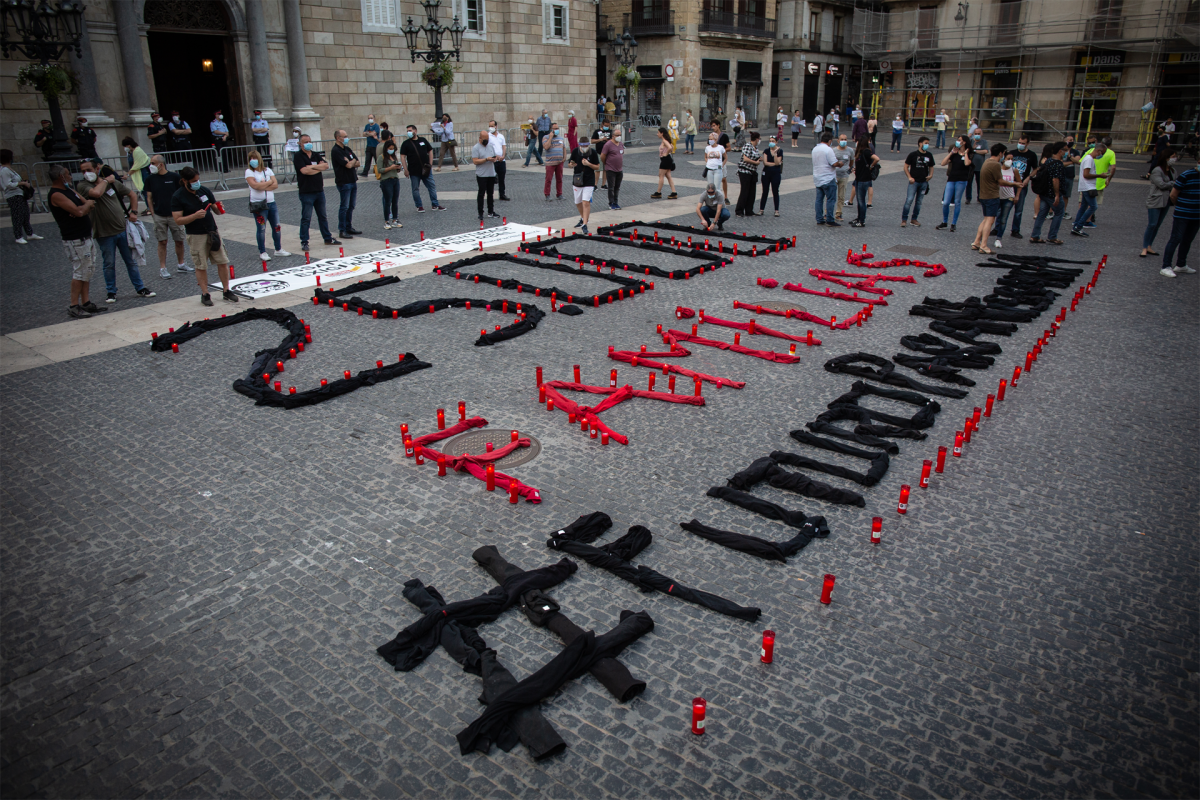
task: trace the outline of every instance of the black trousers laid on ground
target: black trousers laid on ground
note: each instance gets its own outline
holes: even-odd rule
[[[486,193],[487,209],[487,213],[494,214],[494,198],[493,196],[496,179],[494,176],[485,177],[476,175],[478,189],[477,194],[477,208],[478,216],[482,219],[484,215],[484,199]]]
[[[758,177],[757,172],[751,173],[738,172],[741,187],[735,211],[737,216],[754,216],[754,205],[757,193]]]

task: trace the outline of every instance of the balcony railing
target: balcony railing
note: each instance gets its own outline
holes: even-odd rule
[[[700,32],[722,33],[770,39],[776,38],[776,20],[750,15],[706,9],[701,10]]]
[[[624,25],[628,26],[632,34],[637,38],[656,36],[670,36],[675,35],[674,10],[668,9],[653,9],[648,17],[645,13],[629,15],[631,14],[623,14]]]
[[[813,51],[821,51],[821,42],[822,42],[820,33],[810,33],[809,38],[809,49]]]
[[[832,45],[834,53],[840,53],[844,52],[844,36],[834,36],[833,39],[833,45]]]

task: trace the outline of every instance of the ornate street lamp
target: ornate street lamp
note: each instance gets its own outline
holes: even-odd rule
[[[438,65],[451,59],[460,61],[462,35],[466,29],[455,15],[450,26],[439,25],[438,16],[441,0],[424,0],[419,4],[426,10],[427,20],[425,24],[418,27],[410,15],[406,25],[401,28],[413,63],[419,58],[430,65]],[[439,75],[432,84],[435,91],[435,112],[438,119],[443,115],[441,91],[442,81]],[[453,50],[442,50],[443,38],[446,33],[450,34]],[[428,50],[418,50],[418,37],[421,33],[425,34]]]
[[[6,60],[14,51],[39,64],[43,82],[52,62],[59,60],[68,50],[74,50],[77,56],[82,57],[81,47],[84,5],[76,0],[0,0],[0,51]],[[68,141],[57,93],[44,91],[54,131],[54,143],[51,160],[70,159],[71,147]]]
[[[608,38],[611,51],[617,64],[627,69],[631,69],[636,61],[638,43],[630,32],[629,27],[625,27],[622,35],[616,36],[612,27],[608,27]],[[626,121],[628,123],[633,102],[628,89],[629,83],[627,78],[623,78],[624,88],[626,88]]]

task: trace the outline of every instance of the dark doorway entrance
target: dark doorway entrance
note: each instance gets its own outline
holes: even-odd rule
[[[814,62],[807,62],[804,80],[804,88],[802,100],[803,116],[808,123],[816,116],[818,107],[817,103],[820,77],[819,73],[820,65]],[[815,66],[817,71],[812,70]]]

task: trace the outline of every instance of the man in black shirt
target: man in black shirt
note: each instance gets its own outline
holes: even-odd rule
[[[49,175],[53,187],[48,191],[47,202],[53,217],[59,228],[65,253],[72,267],[72,277],[70,288],[69,316],[73,318],[83,318],[108,311],[97,306],[89,300],[89,285],[97,255],[90,215],[96,201],[80,196],[69,184],[71,176],[70,170],[60,164],[50,166]]]
[[[1019,183],[1033,178],[1038,166],[1036,154],[1029,149],[1029,138],[1027,134],[1023,134],[1019,137],[1016,151],[1010,151],[1013,156],[1013,166],[1015,178]],[[1030,186],[1027,182],[1025,187],[1016,191],[1012,213],[1011,237],[1016,238],[1023,238],[1020,229],[1025,201],[1031,190]]]
[[[587,224],[590,213],[591,200],[596,184],[597,173],[600,168],[600,160],[596,150],[584,140],[579,142],[579,146],[572,151],[569,161],[574,167],[573,191],[575,204],[580,213],[580,220],[575,227],[580,228],[583,234],[588,234]],[[602,138],[598,131],[594,136],[598,142]]]
[[[339,237],[350,238],[363,232],[353,229],[352,218],[356,203],[359,160],[347,143],[347,131],[338,129],[335,133],[335,144],[331,152],[334,171],[335,182],[340,198],[338,214]]]
[[[923,136],[918,139],[917,150],[909,154],[904,163],[904,171],[908,179],[908,190],[902,213],[902,228],[908,225],[910,206],[912,207],[912,225],[920,227],[918,219],[924,194],[928,192],[928,180],[934,165],[934,158],[929,152],[929,138]]]
[[[161,277],[170,278],[171,274],[166,265],[167,241],[169,235],[174,241],[178,272],[185,273],[190,270],[186,263],[184,248],[185,233],[183,229],[174,219],[171,208],[172,197],[180,187],[180,176],[176,173],[167,170],[164,155],[157,154],[151,157],[150,175],[145,180],[145,189],[149,205],[152,210],[154,230],[158,244]]]
[[[95,145],[97,136],[93,129],[87,126],[87,119],[79,116],[77,123],[70,136],[71,141],[76,145],[77,151],[81,158],[94,160],[97,164],[103,163],[98,160]]]
[[[330,168],[322,153],[315,152],[311,137],[306,134],[299,138],[299,151],[295,153],[293,160],[297,180],[298,196],[302,205],[302,215],[299,235],[303,251],[309,252],[309,227],[314,208],[316,211],[318,223],[325,245],[337,245],[341,242],[334,239],[328,226],[322,172]]]
[[[209,291],[207,269],[209,261],[216,265],[223,290],[223,299],[230,303],[238,303],[238,298],[229,288],[229,260],[223,245],[218,236],[215,246],[210,235],[217,232],[214,210],[217,201],[211,190],[203,186],[196,170],[189,165],[180,170],[181,185],[171,198],[172,216],[177,224],[183,225],[187,234],[201,295],[201,301],[204,306],[213,306]]]
[[[1068,134],[1065,138],[1067,148],[1063,155],[1063,174],[1061,178],[1062,193],[1064,205],[1063,220],[1071,220],[1071,215],[1065,211],[1065,206],[1069,204],[1076,176],[1076,166],[1080,163],[1082,156],[1081,152],[1074,147],[1075,139],[1074,134]]]
[[[1048,243],[1061,245],[1062,241],[1057,238],[1066,199],[1062,195],[1064,167],[1063,158],[1067,148],[1065,140],[1046,145],[1043,151],[1045,161],[1039,167],[1041,185],[1040,189],[1041,205],[1035,220],[1030,243]],[[1048,213],[1052,218],[1047,240],[1041,239],[1041,232],[1044,221]]]
[[[429,194],[433,210],[445,210],[438,202],[435,183],[431,176],[433,152],[431,145],[424,137],[417,135],[417,127],[409,124],[406,129],[405,138],[400,147],[400,153],[403,158],[404,174],[410,178],[412,195],[418,213],[424,213],[425,209],[422,204],[419,188],[423,182]]]
[[[52,157],[55,138],[51,120],[41,120],[41,127],[35,135],[34,142],[34,146],[41,149],[44,161],[49,161]]]
[[[153,152],[158,153],[164,153],[169,151],[169,144],[170,134],[166,125],[162,123],[160,115],[155,111],[152,115],[152,121],[147,127],[147,135],[152,144]]]

